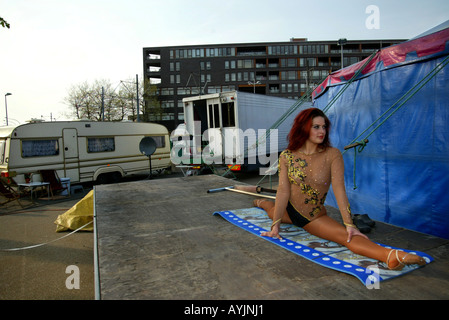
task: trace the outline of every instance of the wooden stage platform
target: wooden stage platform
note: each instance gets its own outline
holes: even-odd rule
[[[372,240],[408,249],[423,251],[433,256],[435,260],[429,265],[404,276],[381,283],[380,288],[369,290],[357,279],[349,275],[322,267],[236,227],[218,216],[211,215],[216,211],[251,207],[254,197],[231,192],[207,193],[208,189],[224,187],[235,183],[231,180],[213,175],[209,175],[134,182],[95,186],[95,225],[96,299],[213,299],[235,300],[250,299],[254,300],[273,299],[278,300],[299,299],[449,299],[449,241],[378,222],[375,228],[369,235]],[[339,220],[338,210],[329,207],[329,214]]]

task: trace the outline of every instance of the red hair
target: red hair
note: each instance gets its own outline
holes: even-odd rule
[[[309,137],[312,124],[314,118],[319,116],[324,118],[326,127],[326,133],[325,137],[323,141],[320,145],[320,147],[325,148],[332,146],[329,139],[329,135],[331,124],[329,120],[322,110],[315,108],[310,108],[302,111],[295,117],[293,125],[287,137],[289,142],[287,149],[294,151],[298,149],[306,142]]]

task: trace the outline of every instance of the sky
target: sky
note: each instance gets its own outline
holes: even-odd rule
[[[143,78],[143,47],[189,45],[288,41],[292,38],[306,38],[310,40],[337,40],[344,37],[350,40],[379,39],[410,39],[444,22],[449,20],[449,0],[323,0],[319,1],[289,0],[219,0],[57,0],[0,0],[0,16],[10,24],[10,29],[0,27],[0,127],[6,124],[5,93],[13,94],[6,97],[9,125],[24,123],[32,118],[48,120],[70,120],[71,109],[64,102],[70,88],[86,81],[92,83],[96,80],[107,79],[114,85],[126,80],[134,81],[136,77]],[[370,6],[375,6],[377,11],[373,11]]]

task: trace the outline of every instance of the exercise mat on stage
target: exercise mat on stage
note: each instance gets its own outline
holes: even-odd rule
[[[251,208],[214,212],[213,215],[219,215],[231,223],[264,239],[282,247],[300,256],[323,266],[352,275],[359,279],[366,287],[374,286],[380,282],[402,275],[421,267],[417,265],[408,265],[399,271],[388,269],[385,263],[352,253],[350,250],[343,246],[333,242],[319,238],[310,234],[303,229],[290,224],[281,224],[280,235],[283,239],[278,239],[267,237],[262,237],[260,234],[270,229],[272,221],[264,210],[256,207]],[[379,244],[387,248],[397,249],[407,252],[414,253],[421,256],[425,259],[427,264],[434,260],[432,257],[424,253],[411,250],[407,250],[381,244]]]

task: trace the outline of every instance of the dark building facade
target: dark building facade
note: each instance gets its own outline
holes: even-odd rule
[[[199,45],[164,47],[149,47],[143,48],[143,66],[145,78],[158,87],[156,91],[160,105],[154,112],[150,112],[150,121],[165,125],[171,132],[177,125],[184,122],[182,99],[191,96],[235,90],[297,99],[306,92],[320,83],[331,72],[361,61],[377,50],[406,40],[349,40],[343,39],[332,41],[308,41],[304,39],[293,38],[287,42]]]

